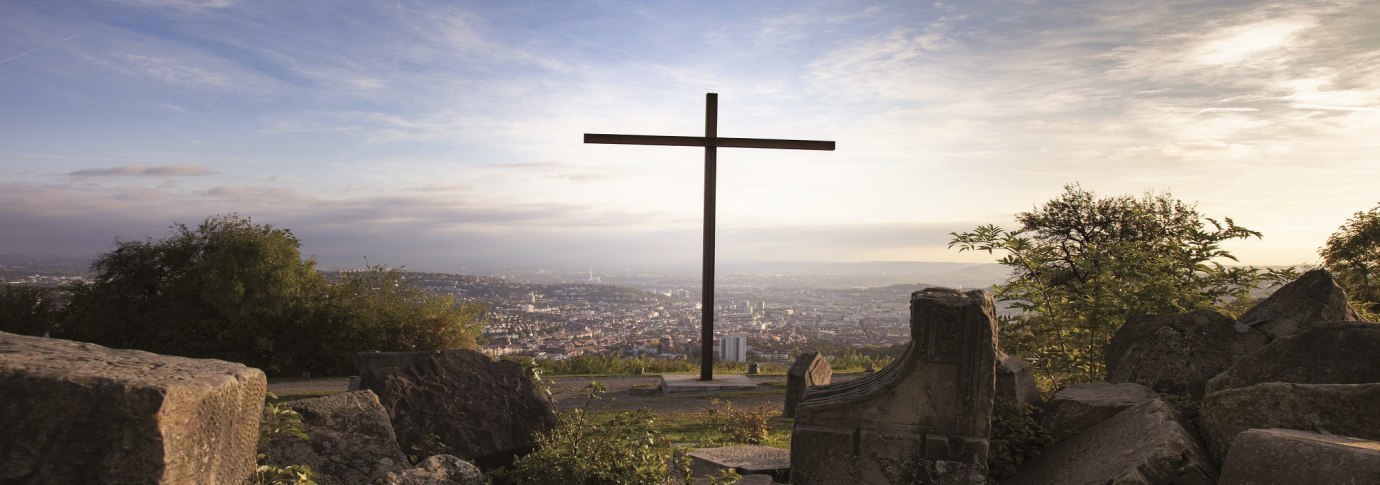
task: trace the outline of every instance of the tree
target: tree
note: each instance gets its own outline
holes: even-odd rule
[[[1012,268],[1011,279],[995,287],[995,298],[1012,303],[1019,315],[1001,317],[1001,342],[1006,351],[1035,361],[1034,367],[1047,385],[1057,387],[1061,382],[1097,381],[1105,374],[1103,348],[1127,319],[1142,314],[1179,312],[1216,307],[1229,313],[1240,313],[1249,303],[1249,293],[1261,280],[1261,273],[1253,268],[1226,266],[1221,262],[1237,260],[1220,245],[1225,241],[1262,236],[1256,232],[1237,225],[1228,217],[1220,221],[1202,216],[1194,206],[1172,198],[1169,194],[1099,198],[1075,184],[1066,186],[1064,193],[1034,210],[1016,215],[1020,228],[1011,232],[995,225],[984,225],[964,233],[953,233],[949,246],[964,251],[1005,252],[999,263]]]
[[[304,336],[324,287],[324,279],[316,273],[314,261],[300,259],[299,242],[289,230],[253,223],[250,218],[234,215],[211,217],[195,228],[175,223],[173,236],[157,241],[119,241],[111,252],[100,255],[93,264],[94,282],[74,288],[69,312],[61,330],[61,336],[117,347],[131,347],[167,354],[232,360],[273,372],[284,371],[298,337]]]
[[[55,304],[59,295],[55,288],[0,283],[0,331],[25,335],[42,336],[54,329],[59,313],[59,305]]]
[[[1380,313],[1380,205],[1367,211],[1357,212],[1329,237],[1324,247],[1319,250],[1324,266],[1348,292],[1354,302],[1353,306],[1365,313],[1373,320],[1376,313]]]

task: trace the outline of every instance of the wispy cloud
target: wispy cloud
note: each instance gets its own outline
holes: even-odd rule
[[[93,168],[74,171],[67,174],[72,177],[115,177],[136,176],[159,177],[179,177],[212,175],[216,173],[203,165],[191,164],[156,166],[149,166],[141,164],[131,164],[122,166],[106,168]]]

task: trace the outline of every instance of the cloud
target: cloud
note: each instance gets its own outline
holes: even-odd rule
[[[217,173],[200,164],[188,164],[157,166],[148,166],[141,164],[131,164],[117,167],[105,168],[93,168],[74,171],[66,175],[73,177],[113,177],[136,176],[159,177],[179,177],[212,175]]]

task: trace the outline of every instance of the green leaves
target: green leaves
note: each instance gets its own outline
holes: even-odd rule
[[[1380,310],[1380,205],[1367,211],[1357,212],[1329,238],[1319,252],[1324,266],[1348,292],[1348,296],[1355,301],[1354,307],[1369,320],[1374,321]]]
[[[995,288],[995,298],[1008,304],[1019,313],[1002,317],[1000,337],[1005,350],[1033,360],[1037,374],[1048,389],[1063,383],[1100,380],[1104,372],[1103,347],[1127,319],[1140,314],[1181,312],[1217,306],[1228,312],[1243,310],[1249,299],[1249,291],[1263,280],[1259,270],[1221,264],[1236,258],[1221,246],[1224,241],[1262,236],[1236,224],[1231,218],[1205,218],[1192,206],[1165,194],[1100,198],[1076,185],[1068,185],[1059,197],[1016,217],[1021,228],[1010,231],[989,223],[963,233],[953,233],[949,248],[1002,254],[997,262],[1011,268],[1013,277]]]

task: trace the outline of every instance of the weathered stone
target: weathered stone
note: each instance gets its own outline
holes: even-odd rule
[[[791,463],[789,450],[765,446],[740,445],[724,447],[695,449],[687,453],[691,461],[691,472],[694,477],[709,477],[722,476],[725,470],[732,470],[743,476],[758,474],[770,476],[774,482],[789,483]]]
[[[259,370],[224,361],[167,356],[134,350],[112,349],[93,344],[64,340],[22,336],[0,332],[0,484],[92,483],[247,483],[253,480],[258,429],[266,385],[264,374]]]
[[[1216,471],[1192,435],[1181,425],[1175,412],[1162,401],[1156,399],[1134,406],[1068,439],[1056,444],[1025,464],[1015,476],[1003,481],[1003,485],[1044,484],[1078,485],[1127,484],[1195,484],[1210,485],[1215,483]]]
[[[1259,331],[1273,339],[1288,336],[1299,332],[1318,322],[1333,321],[1360,320],[1358,314],[1349,306],[1345,292],[1325,269],[1317,269],[1307,272],[1296,280],[1285,285],[1242,315],[1238,320],[1240,324]]]
[[[518,362],[494,361],[481,353],[469,349],[432,352],[404,367],[389,367],[372,370],[361,376],[361,388],[373,390],[388,413],[400,444],[406,454],[450,453],[485,468],[501,466],[533,447],[532,433],[549,431],[557,424],[552,404]]]
[[[811,387],[830,385],[832,376],[832,368],[826,358],[818,352],[808,352],[800,355],[788,370],[787,375],[787,388],[783,416],[793,418],[795,409],[807,389]]]
[[[1105,351],[1108,383],[1132,382],[1142,384],[1162,393],[1188,395],[1200,400],[1208,380],[1230,367],[1234,360],[1263,346],[1269,341],[1267,337],[1244,326],[1238,326],[1228,317],[1214,311],[1202,310],[1180,314],[1149,315],[1131,319],[1115,333]]]
[[[369,372],[387,368],[396,368],[405,367],[419,360],[427,358],[436,352],[430,351],[412,351],[392,352],[366,351],[364,352],[356,352],[352,357],[352,362],[360,377]]]
[[[737,481],[731,482],[735,485],[771,485],[776,482],[770,475],[760,474],[742,475]],[[715,485],[721,482],[721,476],[713,477],[700,477],[693,480],[693,485]],[[672,480],[667,483],[676,483]]]
[[[1299,384],[1274,382],[1216,392],[1205,397],[1200,407],[1200,428],[1209,452],[1218,462],[1227,456],[1237,435],[1249,429],[1285,428],[1349,436],[1366,439],[1380,439],[1380,413],[1375,412],[1376,403],[1380,401],[1380,384]]]
[[[1150,401],[1158,399],[1158,395],[1152,390],[1140,384],[1130,383],[1110,384],[1106,383],[1069,384],[1055,393],[1040,415],[1041,423],[1056,442],[1077,434],[1115,416],[1128,408]]]
[[[1363,484],[1380,483],[1380,442],[1341,436],[1286,429],[1252,429],[1238,435],[1222,467],[1220,485],[1299,484]]]
[[[373,480],[372,485],[486,485],[487,481],[479,468],[472,464],[452,455],[443,454],[430,457],[419,463],[416,467],[401,471],[387,472]]]
[[[268,462],[279,466],[308,465],[316,474],[316,481],[323,485],[366,483],[370,478],[391,471],[401,471],[410,468],[406,457],[399,446],[387,414],[376,396],[370,391],[364,390],[286,403],[287,408],[297,412],[302,416],[304,430],[310,439],[306,440],[289,436],[279,436],[262,445],[259,451],[267,456]]]
[[[1380,383],[1380,324],[1364,322],[1319,322],[1296,334],[1278,339],[1256,351],[1239,358],[1229,369],[1210,380],[1207,386],[1208,393],[1231,388],[1245,387],[1266,382],[1281,382],[1319,384],[1345,384]]]
[[[983,483],[995,387],[996,322],[990,293],[979,290],[964,293],[953,289],[931,288],[913,293],[911,300],[911,340],[902,356],[878,372],[843,383],[810,389],[797,407],[791,449],[792,482],[807,484],[858,483]]]
[[[999,402],[1005,402],[1017,406],[1029,405],[1040,406],[1042,401],[1031,366],[1022,359],[1014,355],[1003,354],[999,354],[996,372],[996,382],[995,399]]]

